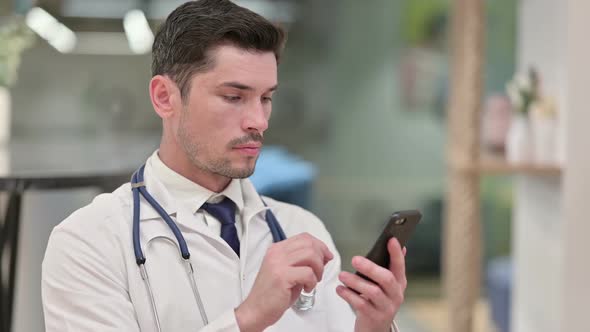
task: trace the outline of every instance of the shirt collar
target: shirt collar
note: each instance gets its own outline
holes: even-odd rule
[[[171,169],[159,158],[158,151],[155,151],[148,160],[148,162],[153,170],[154,174],[168,190],[170,195],[190,208],[193,213],[196,213],[201,206],[206,202],[216,203],[227,197],[235,203],[239,211],[243,210],[245,205],[242,191],[242,187],[239,179],[232,179],[228,186],[220,193],[216,193],[190,180]]]

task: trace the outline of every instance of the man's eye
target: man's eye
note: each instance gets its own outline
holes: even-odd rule
[[[272,97],[264,97],[262,98],[263,102],[268,103],[272,102]]]
[[[229,102],[237,102],[241,100],[241,97],[239,96],[223,96],[224,99]]]

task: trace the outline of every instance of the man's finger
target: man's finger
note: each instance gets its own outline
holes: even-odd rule
[[[389,306],[389,299],[384,292],[382,288],[378,285],[372,282],[366,280],[357,275],[347,272],[340,272],[339,279],[344,285],[358,293],[362,297],[368,300],[374,304],[376,308],[387,309]]]
[[[289,277],[292,287],[302,286],[306,292],[311,292],[317,285],[318,281],[313,270],[309,267],[294,267],[289,270]]]
[[[352,260],[352,265],[356,270],[364,275],[380,287],[388,298],[396,298],[402,285],[400,283],[391,271],[376,264],[365,257],[355,256]]]
[[[316,239],[316,240],[314,243],[319,249],[322,253],[324,258],[324,264],[328,262],[334,258],[334,254],[330,251],[328,247],[325,243],[321,241]]]
[[[400,245],[397,239],[393,238],[388,241],[388,250],[390,257],[390,265],[389,269],[394,275],[397,281],[402,285],[403,289],[405,289],[407,282],[405,268],[405,258]]]
[[[354,292],[345,286],[339,285],[336,289],[337,294],[342,298],[352,307],[355,312],[360,312],[366,315],[370,315],[375,310],[373,304],[358,294]]]
[[[278,243],[284,243],[286,250],[291,252],[303,248],[308,248],[310,247],[315,248],[322,257],[325,263],[333,259],[334,255],[333,254],[326,245],[326,244],[308,233],[301,233],[282,241]]]
[[[322,279],[325,264],[323,258],[312,248],[302,248],[293,252],[289,253],[287,259],[289,263],[287,264],[294,266],[307,266],[312,268],[318,280]]]

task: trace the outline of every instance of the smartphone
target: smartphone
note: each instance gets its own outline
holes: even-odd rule
[[[377,264],[385,268],[389,269],[390,259],[387,247],[388,241],[393,237],[397,238],[402,248],[405,247],[408,241],[422,217],[421,213],[417,210],[406,210],[395,212],[391,215],[381,234],[365,257]],[[370,281],[370,279],[357,271],[356,274]]]

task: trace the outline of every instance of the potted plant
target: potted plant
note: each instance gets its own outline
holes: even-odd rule
[[[10,135],[11,111],[11,104],[10,89],[16,81],[18,69],[21,61],[21,55],[23,51],[31,46],[35,40],[33,32],[27,27],[23,19],[19,17],[10,17],[8,18],[0,18],[0,143],[6,143]]]
[[[533,136],[529,118],[529,113],[533,104],[538,100],[539,92],[539,81],[537,73],[535,69],[531,67],[526,74],[517,74],[506,86],[506,91],[510,100],[514,112],[510,124],[510,128],[508,131],[506,142],[506,156],[508,161],[514,163],[525,163],[533,161]]]

